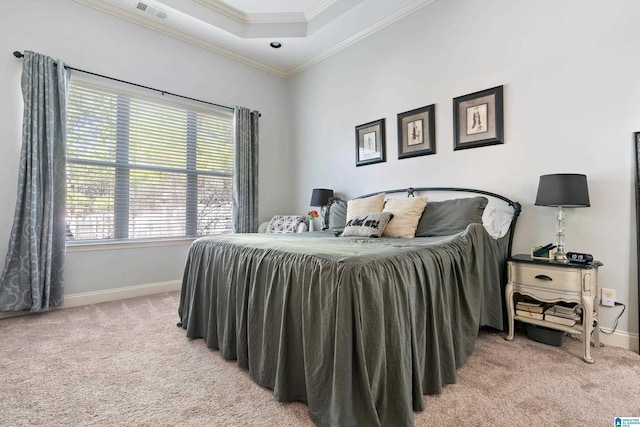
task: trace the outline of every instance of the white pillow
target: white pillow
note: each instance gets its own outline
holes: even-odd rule
[[[390,237],[409,238],[414,238],[419,220],[427,204],[427,197],[410,197],[408,198],[394,198],[387,200],[382,212],[389,212],[393,214],[393,218],[384,230],[384,236]]]
[[[347,223],[351,217],[358,215],[370,213],[375,213],[382,212],[384,205],[385,193],[380,194],[364,198],[350,200],[347,204],[347,212],[346,217]]]
[[[302,216],[294,215],[277,215],[272,218],[267,227],[266,233],[272,233],[276,234],[287,233],[293,233],[297,232],[298,225],[305,220]]]
[[[513,218],[513,211],[510,207],[508,211],[503,210],[490,206],[485,209],[482,218],[483,224],[488,233],[495,239],[505,236],[509,229]]]

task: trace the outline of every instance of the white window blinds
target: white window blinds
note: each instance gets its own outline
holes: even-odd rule
[[[183,101],[177,97],[147,94],[72,78],[70,83],[67,118],[67,240],[82,240],[164,238],[226,233],[231,231],[233,158],[233,111],[201,103]]]

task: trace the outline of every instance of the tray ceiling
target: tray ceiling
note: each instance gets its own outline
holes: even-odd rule
[[[219,0],[74,0],[80,3],[203,48],[235,59],[285,78],[295,74],[373,33],[431,3],[436,0]],[[273,42],[281,43],[281,47],[276,49],[269,45]]]

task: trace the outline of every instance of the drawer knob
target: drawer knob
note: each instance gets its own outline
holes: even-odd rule
[[[537,279],[548,281],[552,281],[553,280],[552,278],[548,276],[543,274],[539,274],[534,277]]]

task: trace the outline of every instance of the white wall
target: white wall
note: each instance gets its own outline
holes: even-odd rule
[[[602,286],[616,289],[618,300],[629,306],[619,323],[618,331],[638,333],[635,227],[633,133],[640,130],[640,42],[637,19],[640,14],[640,2],[627,0],[613,2],[574,0],[535,2],[528,0],[438,0],[431,5],[344,50],[289,80],[292,105],[291,136],[296,143],[292,158],[297,179],[296,204],[298,212],[306,212],[312,187],[331,188],[349,197],[380,190],[416,186],[451,186],[474,187],[500,193],[523,204],[523,212],[516,235],[514,253],[527,253],[534,244],[555,241],[555,209],[533,206],[540,175],[551,173],[583,173],[588,176],[591,208],[567,210],[566,249],[587,252],[604,262],[600,277]],[[453,152],[452,98],[504,84],[505,144]],[[397,160],[396,113],[436,103],[436,155]],[[387,163],[355,168],[354,126],[386,117]],[[619,309],[604,308],[601,315],[603,327],[610,328]]]
[[[64,61],[71,66],[191,97],[229,106],[240,105],[261,111],[260,190],[261,220],[286,205],[286,201],[275,199],[269,189],[281,187],[290,181],[289,166],[282,154],[288,150],[286,139],[287,126],[286,83],[283,79],[103,13],[70,0],[29,0],[4,2],[0,22],[0,183],[0,261],[5,259],[15,203],[19,156],[21,142],[22,100],[20,89],[21,62],[10,54],[15,50],[32,50]],[[116,288],[181,280],[188,243],[180,245],[68,253],[66,268],[66,295],[102,291]]]

